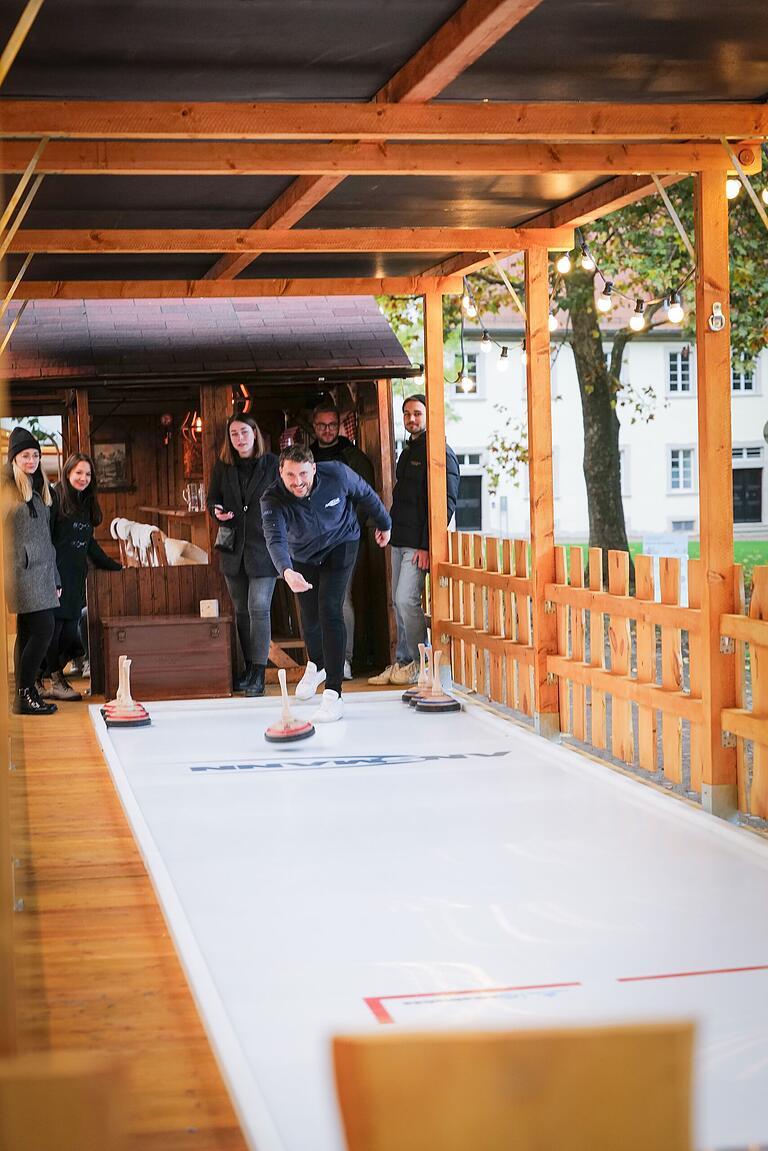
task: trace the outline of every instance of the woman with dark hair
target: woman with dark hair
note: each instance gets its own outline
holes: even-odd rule
[[[227,420],[225,439],[213,472],[207,495],[207,507],[218,524],[231,524],[235,532],[226,549],[218,547],[220,569],[224,577],[235,611],[238,636],[245,664],[245,672],[235,684],[235,690],[250,696],[263,695],[265,688],[265,673],[271,638],[271,603],[276,581],[276,571],[266,548],[261,517],[260,498],[278,477],[277,457],[266,451],[263,436],[256,421],[248,414],[236,413]]]
[[[51,714],[57,710],[55,705],[47,703],[38,695],[36,677],[53,633],[54,625],[53,612],[59,601],[60,581],[50,529],[51,490],[42,469],[40,442],[26,429],[18,425],[11,431],[8,448],[7,466],[3,481],[3,507],[6,524],[6,557],[8,565],[7,596],[8,608],[18,617],[14,654],[16,693],[13,709],[17,714],[30,715]]]
[[[40,681],[37,689],[43,697],[66,701],[80,700],[81,696],[66,680],[63,669],[69,661],[83,653],[79,632],[81,612],[84,605],[88,559],[97,567],[107,570],[120,570],[121,564],[107,555],[94,539],[94,530],[102,521],[103,515],[99,504],[96,474],[91,457],[84,453],[73,453],[66,460],[60,481],[53,489],[53,503],[51,511],[51,530],[62,587],[60,603],[54,612],[54,629],[42,673],[51,676],[51,689],[46,692]]]

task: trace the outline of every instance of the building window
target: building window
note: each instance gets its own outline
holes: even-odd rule
[[[731,386],[732,392],[742,394],[746,393],[751,394],[755,394],[755,373],[753,364],[745,364],[745,358],[743,354],[732,361],[731,369]]]
[[[686,520],[671,520],[671,530],[674,532],[695,532],[695,519],[688,519]]]
[[[459,379],[454,385],[453,391],[456,398],[477,397],[479,393],[478,378],[478,355],[474,353],[466,353],[464,359],[464,369]]]
[[[461,474],[460,479],[458,496],[455,515],[456,519],[456,529],[460,531],[482,531],[482,489],[483,477],[479,475],[467,475]]]
[[[692,378],[690,350],[687,346],[681,349],[667,351],[667,393],[671,395],[692,394]]]
[[[694,448],[672,448],[669,453],[669,481],[670,491],[675,492],[685,491],[690,492],[694,490]]]

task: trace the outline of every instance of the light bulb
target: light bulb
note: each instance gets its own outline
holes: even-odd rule
[[[548,323],[549,331],[554,332],[558,329],[559,323],[556,315],[554,312],[550,312],[548,319]]]
[[[558,272],[563,275],[567,274],[571,269],[571,261],[569,253],[563,253],[557,260],[555,265]]]
[[[741,191],[742,186],[740,180],[734,177],[729,177],[726,181],[726,195],[729,200],[735,199]]]
[[[581,249],[582,253],[580,263],[583,270],[587,271],[591,271],[595,269],[596,265],[594,260],[590,253],[586,244],[583,244]]]
[[[472,382],[469,376],[465,373],[461,378],[459,384],[460,387],[463,392],[469,392],[472,388]]]
[[[602,294],[597,298],[596,305],[601,312],[606,313],[611,311],[613,304],[612,296],[613,288],[613,283],[606,280]]]
[[[677,324],[683,320],[684,316],[684,310],[682,305],[680,293],[678,292],[671,293],[667,307],[667,318],[669,322]]]
[[[646,322],[644,312],[645,305],[643,301],[638,299],[635,306],[635,311],[629,321],[629,325],[632,330],[638,332],[644,329]]]
[[[502,346],[497,366],[499,371],[506,372],[509,367],[509,363],[508,346]]]
[[[462,306],[466,315],[471,318],[474,318],[477,314],[477,309],[471,297],[466,292],[462,298]]]
[[[492,343],[488,332],[484,332],[483,335],[480,346],[481,353],[486,354],[490,353],[492,345]]]
[[[761,192],[761,197],[764,203],[768,206],[768,187],[764,187]]]

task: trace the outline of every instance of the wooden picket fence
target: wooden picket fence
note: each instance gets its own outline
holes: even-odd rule
[[[532,588],[528,564],[528,543],[524,540],[511,540],[466,533],[448,533],[450,562],[438,564],[437,579],[447,581],[450,591],[450,618],[439,625],[450,644],[451,665],[454,681],[494,702],[531,716],[534,704],[532,670],[533,659],[531,606]]]
[[[751,597],[748,616],[737,614],[722,616],[720,624],[720,635],[734,643],[737,674],[737,708],[723,710],[721,721],[723,731],[731,735],[736,741],[738,773],[738,810],[768,820],[768,566],[753,567]],[[743,582],[737,586],[737,605],[744,611]]]

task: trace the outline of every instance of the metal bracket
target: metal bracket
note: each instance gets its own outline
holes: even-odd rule
[[[736,736],[732,733],[724,730],[721,735],[721,743],[723,748],[728,749],[736,748],[737,744]]]
[[[708,324],[711,331],[716,332],[722,331],[725,327],[726,319],[723,313],[721,302],[714,302],[712,306],[712,312],[708,319]]]
[[[440,640],[441,644],[448,644],[450,641],[450,636],[445,633],[441,633]]]
[[[548,600],[544,600],[544,610],[545,614],[556,614],[556,605],[554,601]]]
[[[439,587],[444,588],[449,588],[449,578],[446,576],[440,576],[438,581]]]
[[[735,654],[735,641],[732,637],[720,636],[719,647],[720,654],[727,655],[731,655]]]
[[[553,685],[557,684],[558,680],[557,674],[552,672],[548,672],[546,676],[546,683],[549,685]]]

